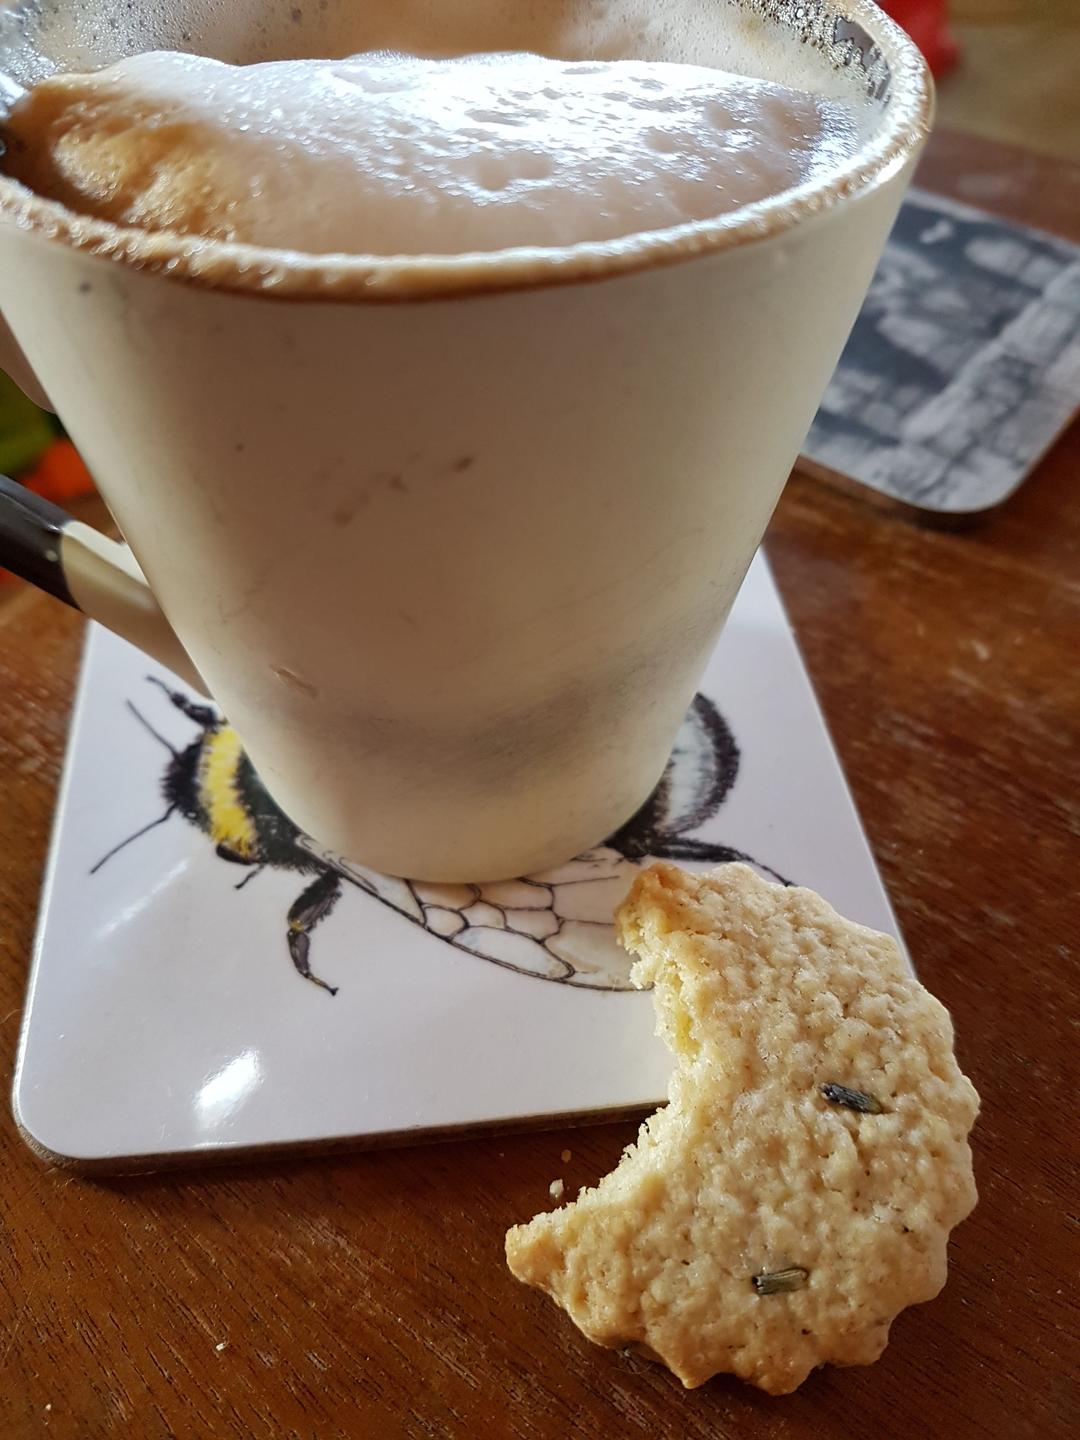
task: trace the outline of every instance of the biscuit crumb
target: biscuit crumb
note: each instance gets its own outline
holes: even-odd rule
[[[561,1159],[564,1164],[569,1163],[572,1157],[572,1151],[568,1149],[564,1149],[561,1153]]]
[[[549,1194],[556,1200],[561,1198],[565,1188],[563,1178],[556,1178],[549,1186]]]
[[[652,983],[660,1033],[676,1056],[667,1106],[648,1119],[614,1171],[569,1203],[507,1232],[507,1263],[517,1278],[547,1291],[592,1341],[656,1356],[690,1388],[728,1371],[775,1395],[792,1391],[821,1363],[870,1364],[885,1348],[892,1319],[907,1306],[934,1298],[946,1281],[948,1232],[970,1212],[977,1200],[967,1137],[978,1110],[978,1095],[955,1063],[951,1020],[945,1008],[910,975],[894,941],[842,918],[814,891],[770,884],[739,863],[698,876],[661,863],[640,875],[615,920],[622,944],[637,957],[631,977],[641,988]]]

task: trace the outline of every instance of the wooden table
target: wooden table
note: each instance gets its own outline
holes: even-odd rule
[[[1080,1416],[1075,1380],[1078,1260],[1075,1217],[1076,1051],[1068,1047],[1077,994],[1080,670],[1080,428],[1074,427],[1009,506],[963,532],[921,529],[895,510],[797,475],[782,501],[767,545],[918,968],[956,1017],[961,1062],[982,1091],[984,1110],[975,1138],[980,1207],[955,1236],[950,1284],[938,1301],[901,1316],[884,1359],[869,1369],[818,1371],[795,1396],[776,1401],[727,1378],[690,1393],[649,1363],[589,1347],[545,1298],[512,1282],[501,1259],[505,1227],[548,1203],[548,1180],[561,1173],[572,1188],[601,1175],[635,1132],[628,1124],[246,1168],[91,1183],[46,1167],[24,1148],[4,1107],[0,1188],[0,1437],[39,1437],[304,1437],[709,1437],[1061,1437]],[[74,616],[29,592],[0,610],[0,1047],[10,1071],[82,627]],[[1059,230],[1080,230],[1080,170],[941,135],[924,166],[922,183]]]

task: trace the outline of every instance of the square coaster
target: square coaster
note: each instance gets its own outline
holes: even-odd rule
[[[850,338],[804,447],[804,459],[849,477],[919,510],[953,516],[972,515],[1000,504],[1015,491],[1080,410],[1080,245],[917,189],[908,194]]]
[[[747,857],[765,873],[817,888],[850,918],[896,934],[895,922],[766,563],[755,559],[655,796],[607,843],[548,873],[488,886],[433,886],[386,877],[326,854],[284,821],[269,826],[266,793],[238,781],[239,743],[211,710],[147,658],[100,628],[90,627],[47,872],[14,1088],[15,1115],[27,1141],[55,1163],[116,1171],[285,1149],[388,1142],[485,1127],[611,1115],[653,1105],[665,1096],[670,1055],[653,1033],[652,999],[628,987],[628,960],[615,944],[610,918],[640,866],[659,855],[696,867]],[[228,864],[205,829],[209,784],[240,821],[256,815],[267,864]]]

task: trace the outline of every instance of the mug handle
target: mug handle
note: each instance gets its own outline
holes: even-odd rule
[[[43,409],[52,411],[53,407],[15,339],[1,312],[0,315],[0,366],[23,391],[31,401]]]
[[[88,616],[153,657],[204,695],[210,692],[165,617],[128,546],[113,541],[7,477],[0,474],[0,565]],[[0,313],[0,367],[43,409],[53,408],[4,317]]]
[[[210,692],[165,617],[128,546],[112,540],[5,476],[0,475],[0,565],[51,595],[78,610],[145,652],[205,696]]]

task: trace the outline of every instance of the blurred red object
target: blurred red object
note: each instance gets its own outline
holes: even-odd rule
[[[91,475],[71,441],[65,437],[57,437],[39,457],[33,468],[21,474],[20,480],[28,488],[62,506],[72,500],[93,492],[94,486]]]
[[[941,75],[954,65],[958,57],[958,49],[948,30],[947,11],[947,0],[878,0],[883,9],[902,25],[924,54],[935,75]]]

